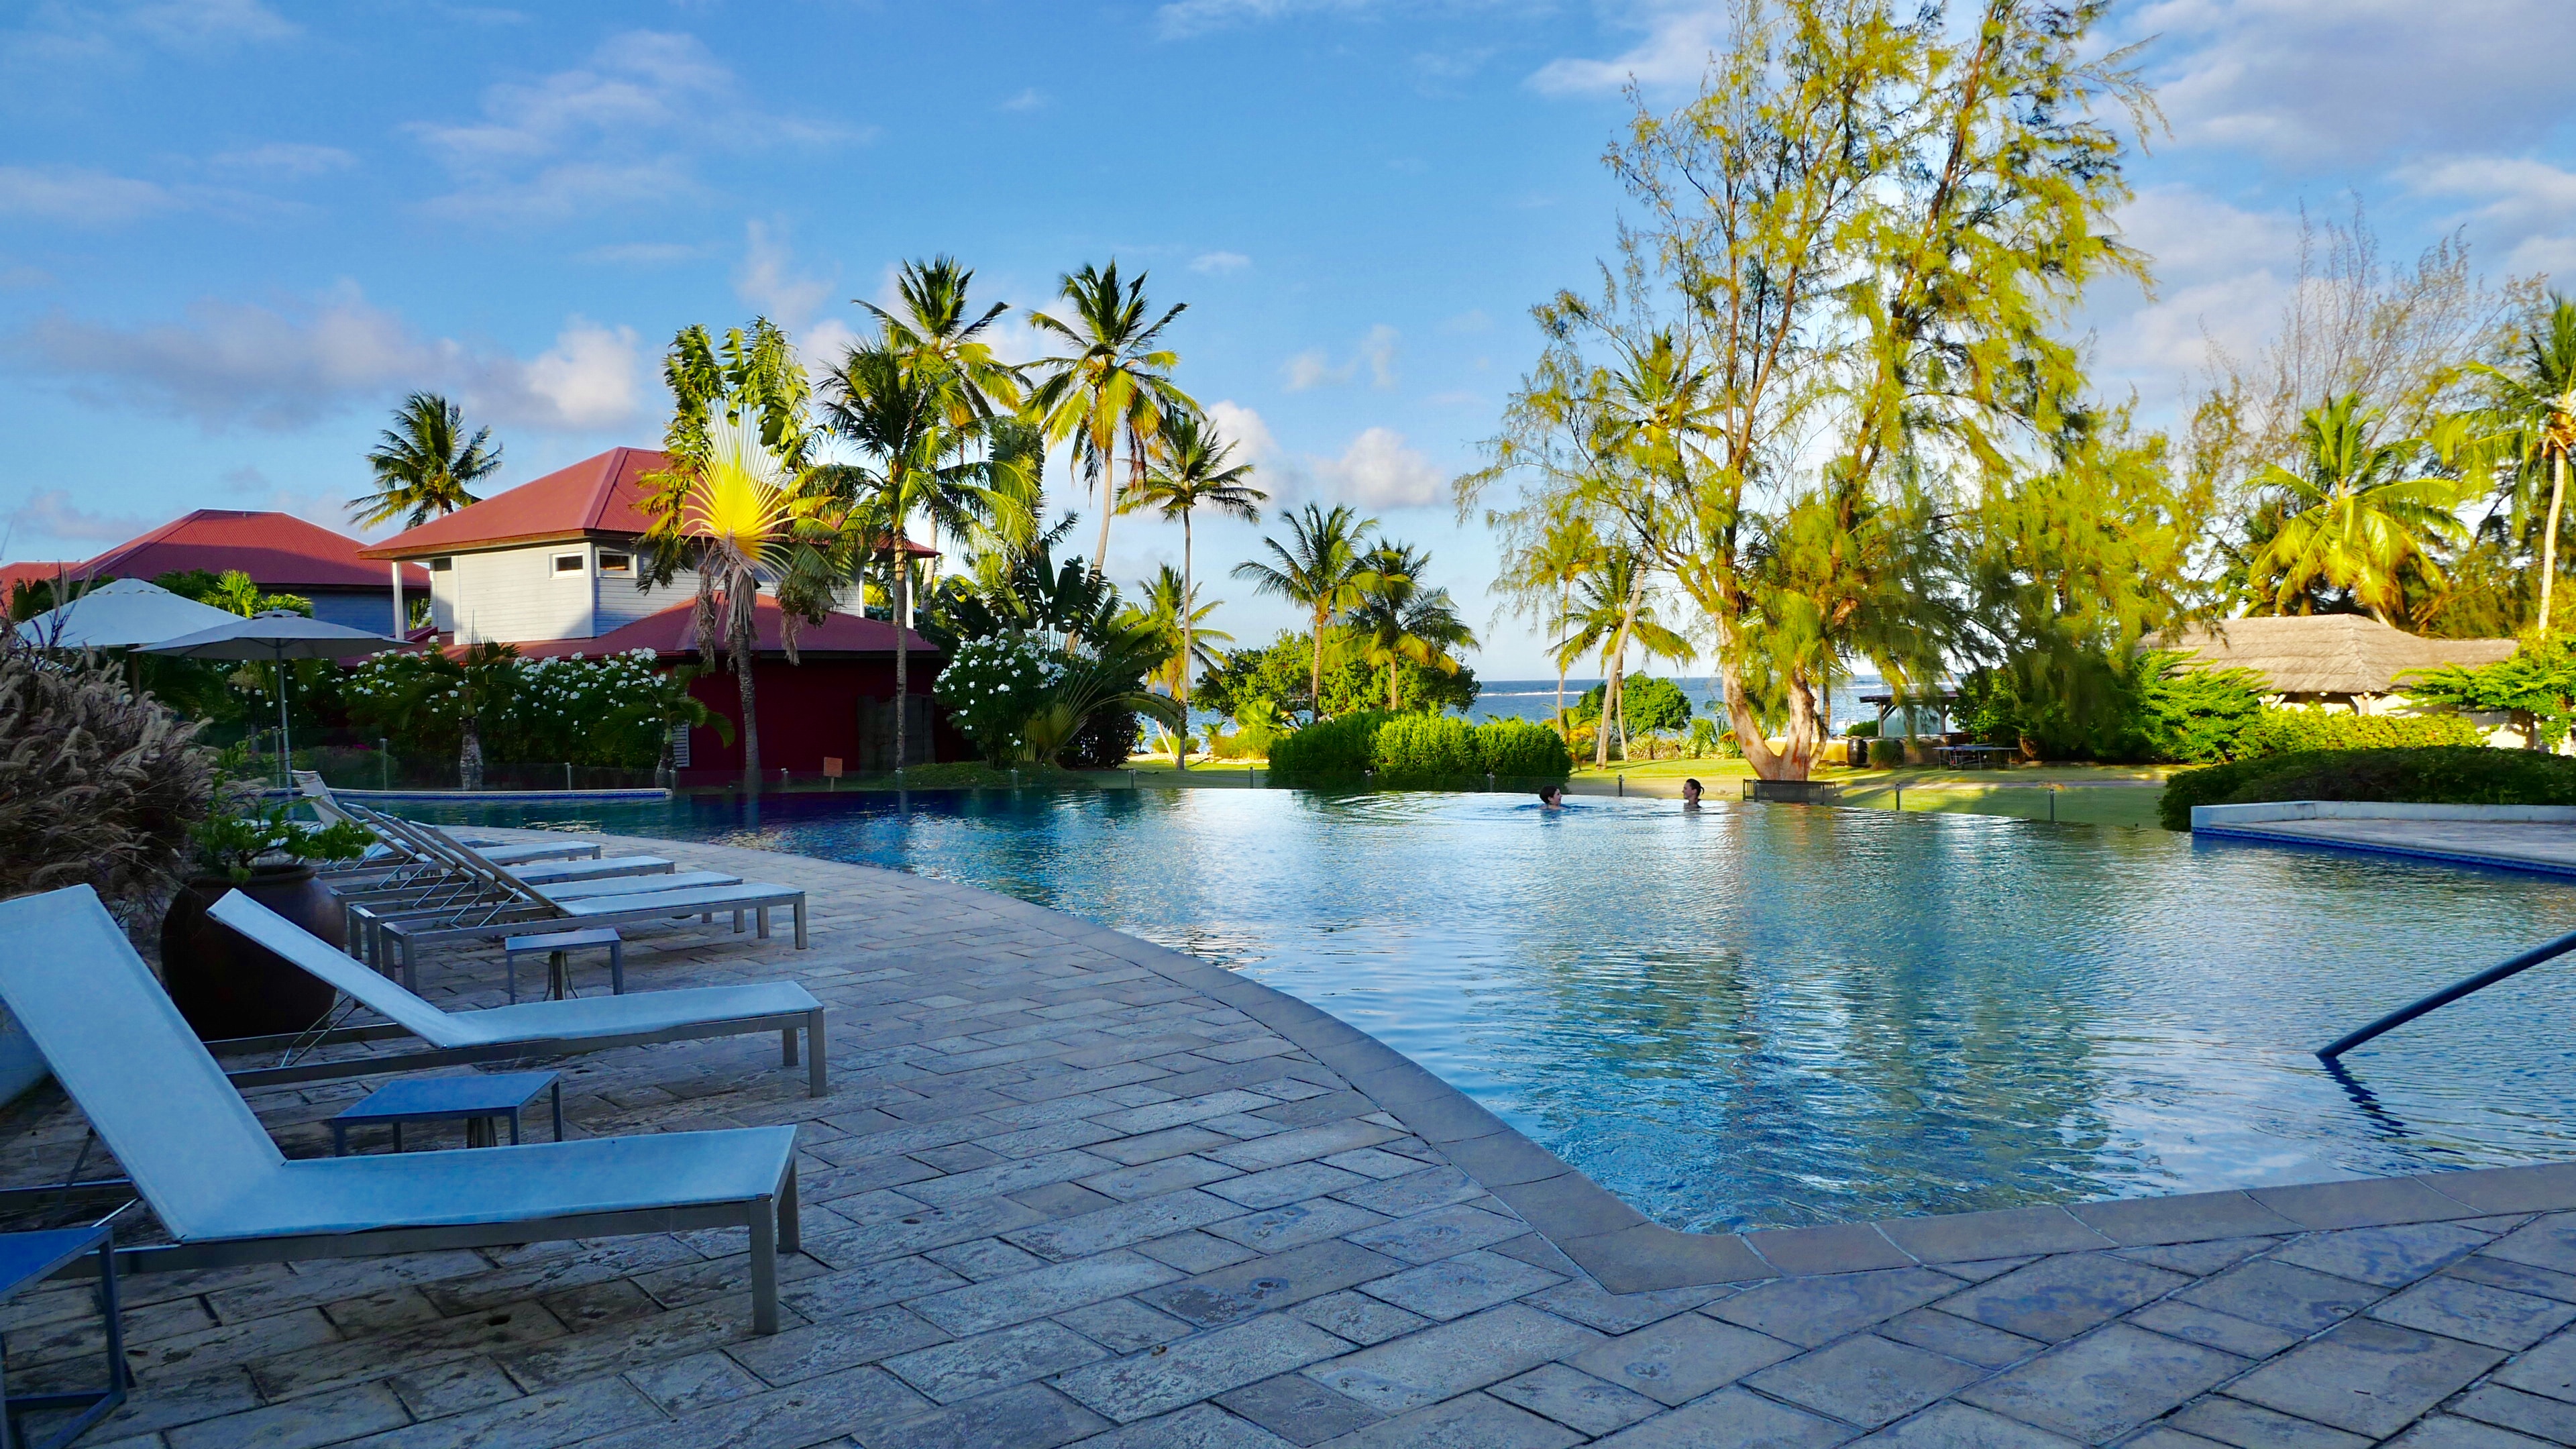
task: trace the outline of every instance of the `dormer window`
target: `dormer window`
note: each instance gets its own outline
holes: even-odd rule
[[[603,551],[598,555],[598,569],[601,574],[631,575],[633,571],[633,559],[631,554]]]
[[[558,577],[583,575],[586,571],[586,559],[583,553],[560,553],[553,556],[552,571]]]

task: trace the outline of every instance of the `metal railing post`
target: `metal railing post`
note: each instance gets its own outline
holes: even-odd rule
[[[2340,1055],[2384,1033],[2439,1008],[2576,949],[2576,933],[2571,933],[2430,995],[2341,1038],[2316,1053],[2322,1060],[2333,1063]]]

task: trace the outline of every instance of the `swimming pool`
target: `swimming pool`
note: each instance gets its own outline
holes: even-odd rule
[[[1001,891],[1225,963],[1333,1012],[1421,1062],[1655,1218],[1681,1228],[1733,1230],[2569,1157],[2572,1100],[2561,966],[2543,968],[2448,1009],[2347,1058],[2363,1099],[2321,1071],[2313,1047],[2421,992],[2576,925],[2576,886],[2543,878],[2185,838],[2160,831],[1869,811],[1580,799],[1558,815],[1508,796],[1206,791],[918,793],[909,797],[701,795],[610,809],[449,809],[460,822],[581,824],[614,832],[755,846],[921,872]]]

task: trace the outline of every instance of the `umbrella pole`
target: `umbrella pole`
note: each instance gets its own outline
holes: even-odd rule
[[[280,716],[280,747],[279,752],[282,787],[292,793],[291,762],[287,701],[286,697],[287,677],[284,672],[284,653],[282,644],[274,647],[277,667]]]

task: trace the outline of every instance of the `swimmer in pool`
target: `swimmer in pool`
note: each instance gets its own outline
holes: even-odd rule
[[[1685,779],[1682,792],[1682,802],[1685,810],[1697,810],[1700,806],[1703,793],[1702,783],[1696,778]]]
[[[1549,785],[1541,788],[1538,794],[1542,809],[1551,811],[1563,808],[1562,787],[1554,785]]]

